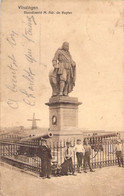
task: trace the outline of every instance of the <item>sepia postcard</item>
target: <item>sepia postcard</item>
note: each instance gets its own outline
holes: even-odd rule
[[[1,48],[0,49],[0,85],[1,94],[0,110],[0,196],[124,196],[124,0],[26,0],[1,0],[0,21]]]

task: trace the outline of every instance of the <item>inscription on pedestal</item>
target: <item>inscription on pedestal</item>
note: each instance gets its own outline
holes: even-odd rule
[[[77,123],[78,118],[77,120],[78,114],[77,113],[77,109],[76,108],[74,109],[64,109],[63,112],[64,121],[63,122],[63,126],[67,126],[76,127],[78,126],[78,121]]]

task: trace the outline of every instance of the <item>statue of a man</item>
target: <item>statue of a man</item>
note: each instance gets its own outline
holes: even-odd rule
[[[69,51],[69,43],[65,42],[64,42],[61,49],[60,47],[56,52],[52,61],[54,69],[50,74],[49,77],[51,85],[53,90],[53,94],[51,95],[55,96],[59,95],[62,96],[66,96],[72,91],[75,84],[76,74],[76,63],[73,61]]]

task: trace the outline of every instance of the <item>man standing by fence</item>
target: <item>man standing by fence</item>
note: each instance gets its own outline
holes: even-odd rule
[[[81,173],[82,160],[85,153],[85,150],[82,144],[81,145],[81,140],[79,139],[77,139],[77,143],[74,147],[74,151],[76,152],[77,162],[78,173]]]
[[[40,176],[44,178],[50,178],[51,170],[51,161],[52,157],[51,155],[51,151],[49,147],[47,145],[46,139],[43,139],[41,140],[42,144],[39,148],[38,156],[41,158],[41,169]]]
[[[118,138],[117,143],[115,146],[116,155],[118,162],[119,167],[121,167],[122,164],[122,167],[124,167],[123,158],[122,147],[122,143],[120,139],[119,140]]]

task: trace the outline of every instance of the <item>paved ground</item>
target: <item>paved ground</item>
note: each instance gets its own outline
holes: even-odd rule
[[[95,173],[90,173],[90,172],[86,174],[85,173],[79,174],[75,176],[53,177],[54,178],[44,180],[38,177],[30,175],[20,171],[19,169],[15,169],[14,167],[5,165],[1,165],[0,168],[1,176],[0,174],[1,186],[0,196],[124,196],[124,168],[120,168],[116,166],[115,167],[111,167],[99,169],[96,169]]]

